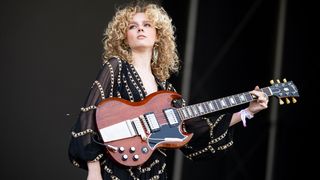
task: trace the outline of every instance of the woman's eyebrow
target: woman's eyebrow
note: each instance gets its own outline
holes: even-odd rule
[[[140,24],[136,21],[130,21],[129,24]],[[146,23],[151,23],[151,21],[147,20],[142,22],[143,24]]]

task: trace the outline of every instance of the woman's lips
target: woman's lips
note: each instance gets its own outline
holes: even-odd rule
[[[143,35],[139,35],[138,37],[137,35],[137,39],[143,39],[147,37]]]

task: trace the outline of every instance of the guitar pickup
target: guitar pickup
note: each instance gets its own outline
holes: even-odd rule
[[[178,114],[176,113],[178,112],[173,109],[169,108],[170,109],[166,109],[165,108],[164,113],[168,122],[171,127],[173,126],[177,126],[178,125],[180,120]]]
[[[151,131],[151,132],[155,132],[160,130],[160,127],[156,117],[154,113],[150,112],[151,113],[146,113],[144,116]]]

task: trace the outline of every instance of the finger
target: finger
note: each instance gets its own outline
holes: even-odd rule
[[[263,97],[259,97],[257,100],[258,103],[261,104],[265,103],[266,101]]]
[[[261,105],[265,110],[268,106],[267,103],[260,103],[260,107]]]
[[[269,100],[269,96],[265,93],[263,94],[265,99],[266,99],[266,102],[270,101]]]
[[[264,94],[261,96],[261,102],[263,102],[267,104],[269,102],[269,98],[268,95]]]
[[[261,94],[261,92],[258,86],[256,86],[255,89],[250,91],[250,93],[256,95],[257,97],[260,92]]]
[[[254,98],[258,100],[262,100],[263,97],[262,92],[261,92],[257,90],[252,90],[250,93],[252,94]]]

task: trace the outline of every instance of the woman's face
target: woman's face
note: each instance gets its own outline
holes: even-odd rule
[[[141,50],[147,48],[153,49],[152,48],[156,40],[156,29],[150,20],[149,21],[144,13],[136,13],[133,17],[129,24],[127,32],[127,42],[129,46],[132,50]]]

